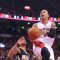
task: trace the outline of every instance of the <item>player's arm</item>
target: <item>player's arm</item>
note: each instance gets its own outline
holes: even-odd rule
[[[19,47],[22,42],[20,41],[22,38],[22,37],[19,39],[18,40],[14,46],[10,49],[7,55],[7,58],[14,58],[12,57],[18,53],[20,53],[20,48]]]
[[[54,38],[54,37],[56,34],[56,26],[55,22],[52,22],[50,31],[48,32],[47,33],[48,36],[52,38]]]
[[[16,43],[9,51],[7,55],[7,58],[13,58],[13,56],[17,54],[19,52],[20,52],[19,46],[18,48]]]

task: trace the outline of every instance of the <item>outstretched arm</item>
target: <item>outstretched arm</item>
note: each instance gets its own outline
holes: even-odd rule
[[[13,58],[13,56],[17,54],[19,50],[19,47],[18,49],[17,44],[15,44],[9,51],[7,55],[7,58]]]
[[[20,47],[24,44],[26,44],[25,38],[23,37],[22,37],[19,39],[18,40],[15,45],[11,48],[7,55],[8,58],[11,58],[18,53],[20,53]]]
[[[15,55],[20,51],[19,46],[20,46],[22,37],[19,39],[18,40],[14,46],[10,49],[7,55],[8,58],[11,58]]]

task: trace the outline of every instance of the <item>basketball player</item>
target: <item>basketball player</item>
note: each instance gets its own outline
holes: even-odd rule
[[[30,40],[33,44],[33,52],[36,57],[33,57],[33,59],[36,59],[37,56],[38,59],[36,60],[40,59],[38,60],[50,60],[48,59],[53,60],[54,60],[54,53],[52,47],[51,49],[51,45],[50,47],[47,43],[42,42],[41,33],[42,33],[40,28],[40,31],[38,28],[34,27],[33,27],[29,29],[28,34]]]
[[[24,37],[20,37],[22,38],[18,39],[17,43],[12,47],[8,53],[7,58],[11,60],[15,55],[17,56],[17,60],[29,60],[29,59],[26,49],[26,41]]]
[[[48,44],[48,45],[52,46],[54,42],[55,29],[56,26],[54,22],[49,21],[49,14],[47,10],[42,10],[40,14],[41,22],[38,22],[32,25],[34,26],[31,27],[36,27],[42,30],[42,33],[41,38],[43,42]]]

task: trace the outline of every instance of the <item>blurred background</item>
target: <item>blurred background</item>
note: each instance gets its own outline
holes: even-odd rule
[[[28,38],[27,35],[27,30],[35,23],[39,21],[40,21],[40,19],[39,14],[42,9],[44,9],[48,10],[50,15],[49,20],[54,21],[56,24],[56,32],[55,43],[53,48],[54,50],[56,60],[59,55],[60,57],[60,0],[0,0],[0,60],[5,60],[8,52],[11,47],[16,43],[19,38],[23,35],[25,36],[28,44],[26,45],[30,45],[26,47],[29,47],[28,50],[32,56],[32,52],[31,54],[32,50],[32,48],[31,43]]]

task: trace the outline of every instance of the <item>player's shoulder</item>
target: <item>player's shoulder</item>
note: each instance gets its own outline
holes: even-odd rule
[[[37,27],[37,23],[35,23],[31,26],[33,27]]]
[[[34,27],[38,27],[36,26],[42,22],[38,22],[36,23],[35,23],[31,26]]]
[[[55,22],[53,21],[47,21],[50,23],[55,24]]]

